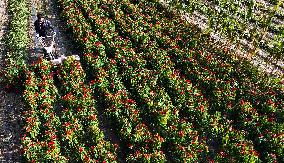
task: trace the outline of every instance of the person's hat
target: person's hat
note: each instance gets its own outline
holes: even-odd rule
[[[39,12],[38,14],[37,12],[37,18],[39,19],[43,17],[43,14]]]

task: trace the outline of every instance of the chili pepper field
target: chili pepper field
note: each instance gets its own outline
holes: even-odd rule
[[[79,53],[80,61],[70,57],[60,65],[55,66],[45,59],[39,59],[31,63],[26,62],[29,55],[27,48],[29,43],[28,22],[30,18],[29,0],[9,0],[7,9],[10,14],[7,34],[5,38],[5,54],[1,76],[1,86],[8,92],[13,92],[20,95],[24,103],[24,108],[20,111],[21,121],[20,125],[21,161],[26,162],[96,162],[100,163],[117,162],[222,162],[263,162],[280,163],[284,161],[284,78],[272,78],[251,65],[249,61],[236,59],[226,47],[216,46],[207,35],[202,33],[198,27],[184,20],[182,16],[168,9],[157,0],[52,0],[58,7],[58,16],[65,25],[67,32],[73,37],[69,40]]]

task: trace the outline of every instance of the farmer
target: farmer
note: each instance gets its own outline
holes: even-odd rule
[[[46,37],[47,35],[47,31],[48,29],[52,29],[53,31],[53,27],[51,25],[50,21],[44,19],[43,15],[40,13],[38,13],[37,16],[38,19],[34,22],[35,29],[37,34],[37,37]]]
[[[36,46],[35,51],[39,54],[44,54],[40,56],[45,56],[51,58],[52,58],[49,53],[51,53],[53,51],[54,45],[54,40],[52,40],[50,45],[45,43],[48,41],[47,39],[51,39],[50,37],[48,38],[47,35],[48,31],[51,29],[54,33],[55,34],[53,27],[51,25],[50,21],[44,19],[42,13],[37,13],[37,18],[38,18],[34,23],[35,28],[36,32],[36,36],[39,40],[40,46],[40,48],[37,48]]]

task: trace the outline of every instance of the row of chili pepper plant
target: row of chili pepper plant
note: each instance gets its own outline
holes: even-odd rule
[[[199,63],[206,63],[204,58],[211,58],[210,54],[205,57],[203,57],[203,52],[196,50],[198,54],[196,58],[189,58],[189,61],[183,60],[186,64],[180,64],[181,62],[177,62],[174,60],[172,61],[178,64],[177,69],[180,65],[185,67],[181,69],[186,76],[186,77],[192,79],[199,86],[201,90],[206,90],[205,93],[210,98],[208,91],[211,91],[212,94],[216,96],[210,101],[214,104],[213,106],[217,105],[217,110],[222,111],[222,108],[226,107],[229,102],[229,105],[231,100],[237,103],[240,98],[236,99],[236,95],[233,87],[232,87],[235,83],[232,79],[228,80],[220,79],[220,74],[215,72],[211,69],[200,67],[202,64]],[[100,46],[101,42],[102,41],[106,48],[106,55],[110,58],[117,56],[113,53],[117,48],[112,40],[114,37],[119,43],[119,41],[123,42],[119,36],[120,35],[124,37],[123,33],[127,33],[130,38],[131,42],[131,47],[136,46],[143,45],[143,42],[147,42],[147,36],[151,39],[151,34],[150,37],[146,34],[141,36],[136,33],[129,33],[132,31],[130,30],[137,31],[132,28],[138,28],[137,26],[125,28],[126,29],[117,32],[113,31],[118,27],[121,27],[121,25],[114,26],[110,23],[110,19],[107,19],[104,14],[98,15],[103,12],[98,8],[91,8],[89,4],[89,6],[82,7],[84,16],[90,20],[85,20],[91,22],[92,26],[88,28],[93,29],[101,37],[96,39],[96,46]],[[175,56],[175,59],[180,59],[185,56],[183,56],[184,51],[179,49],[177,47],[178,51],[178,56],[171,54],[171,56]],[[126,62],[124,55],[129,55],[124,53],[120,58],[110,61],[113,63],[118,61],[120,63]],[[128,61],[131,62],[131,66],[135,65],[142,66],[139,57],[139,62],[133,63],[133,59]],[[137,96],[136,99],[141,99],[144,92],[140,92],[140,94],[136,92]],[[116,68],[117,71],[122,68],[129,68],[128,64],[125,66],[118,65],[118,69]],[[165,37],[167,38],[157,43],[161,46],[169,37]],[[228,92],[231,98],[226,99],[226,95],[222,91]],[[122,74],[122,78],[126,80],[124,83],[127,83],[127,78],[130,78]],[[205,78],[208,78],[209,81],[207,83],[201,81]],[[128,48],[123,49],[123,48],[118,51],[126,51],[130,49]],[[81,38],[87,42],[88,42],[88,38],[86,37]],[[225,65],[229,66],[229,70],[232,71],[232,67],[226,63]],[[217,65],[215,63],[212,65],[210,65],[212,68]],[[107,30],[103,31],[103,27],[107,27]],[[133,58],[133,51],[129,53]],[[226,71],[226,69],[222,67],[221,71]],[[136,86],[130,86],[133,90],[133,87],[137,90]],[[79,7],[76,14],[80,13]],[[192,70],[188,71],[188,67],[191,67]],[[197,60],[201,56],[203,60]],[[146,72],[142,69],[138,69],[142,72]],[[135,96],[135,92],[132,92],[133,96]],[[219,59],[214,58],[216,62]],[[221,104],[221,108],[219,102],[223,101]],[[195,62],[187,62],[193,60]],[[81,31],[82,34],[86,31]],[[276,132],[280,131],[277,128]],[[282,106],[280,105],[277,107],[279,108]],[[281,141],[281,134],[279,138]],[[212,76],[208,76],[209,73]],[[158,120],[159,123],[162,120]],[[218,87],[222,86],[221,89]],[[213,91],[211,88],[214,87]],[[101,6],[104,8],[106,6]],[[80,29],[85,29],[84,27]],[[218,64],[223,64],[219,62]],[[282,147],[280,147],[280,152]],[[210,86],[210,89],[207,87]],[[93,32],[87,33],[89,34]],[[165,47],[166,49],[169,47]],[[135,50],[139,50],[138,48]],[[91,13],[94,12],[95,14]],[[192,72],[194,75],[193,77]],[[89,1],[92,2],[94,1]],[[103,22],[108,22],[106,23]],[[171,51],[174,52],[176,51]],[[206,72],[201,72],[204,71]],[[140,71],[138,74],[139,75]],[[281,130],[281,126],[280,127]]]
[[[26,107],[22,114],[24,121],[24,130],[22,134],[21,140],[23,144],[23,154],[25,161],[31,162],[60,161],[65,161],[66,157],[61,153],[62,148],[58,137],[60,130],[61,122],[58,116],[55,111],[55,106],[58,95],[58,91],[55,87],[53,77],[51,74],[51,65],[46,61],[40,61],[39,63],[34,65],[30,70],[26,70],[25,75],[26,80],[24,84],[25,90],[24,88],[23,96]]]
[[[23,150],[24,154],[24,159],[29,162],[44,162],[48,161],[61,162],[73,161],[88,162],[117,162],[117,145],[105,140],[104,133],[100,130],[96,107],[95,100],[89,87],[85,85],[85,74],[79,62],[76,62],[74,58],[70,58],[54,70],[48,61],[42,60],[35,64],[26,71],[26,78],[24,94],[24,100],[26,104],[26,109],[23,114],[25,122],[24,127],[25,130],[21,139],[24,146]],[[61,85],[58,90],[54,83]]]
[[[220,102],[220,95],[222,98],[222,91],[227,90],[231,83],[231,85],[232,85],[236,84],[231,80],[232,81],[223,81],[217,78],[216,81],[221,81],[221,83],[219,84],[214,88],[212,92],[214,93],[219,93],[219,98],[217,94],[217,99],[215,103],[219,105],[218,102]],[[234,100],[235,95],[236,97],[234,89],[237,89],[233,87],[231,87],[233,90],[234,91],[230,90],[227,92],[232,92],[230,96],[229,97]],[[280,126],[274,122],[274,126],[277,128],[276,133],[277,131],[278,135],[281,128],[281,126]],[[230,65],[226,64],[222,64],[221,63],[222,67],[229,66],[230,69],[228,70],[232,69]],[[206,74],[202,76],[201,76],[200,80],[206,78]],[[213,84],[212,82],[208,84],[208,86],[214,86],[214,82]],[[232,102],[225,101],[224,105],[225,104],[230,103]],[[198,65],[198,63],[197,62],[195,67],[199,68]],[[197,73],[199,73],[203,70],[201,68],[201,70],[197,71]],[[197,55],[199,56],[203,56],[202,52],[201,50],[201,55]],[[222,86],[223,90],[221,89],[220,91],[220,86]],[[212,87],[209,88],[211,89],[206,88],[209,90],[212,90]],[[208,71],[206,67],[204,70]],[[134,22],[131,22],[131,24],[134,24]],[[128,26],[128,28],[126,29],[132,28]],[[185,68],[188,68],[188,66],[185,66]],[[266,112],[266,114],[269,114],[269,112]],[[119,11],[117,8],[116,11]],[[281,137],[278,138],[281,140]],[[204,60],[201,62],[205,62]],[[225,87],[223,86],[221,85],[225,85]],[[279,108],[281,108],[281,104],[280,106]],[[128,24],[130,24],[129,21]],[[215,88],[216,91],[214,91]],[[210,74],[210,69],[209,72]],[[127,19],[126,17],[125,19]],[[136,28],[138,28],[137,26]],[[218,75],[217,73],[216,75]],[[212,76],[214,76],[213,74]],[[280,104],[282,103],[278,103]],[[254,139],[253,137],[252,139]],[[269,143],[268,141],[267,143]],[[278,129],[279,128],[279,131]]]
[[[282,99],[280,99],[284,96],[279,93],[278,94],[275,92],[279,91],[279,86],[281,91],[281,84],[275,87],[268,86],[263,82],[259,82],[259,84],[255,84],[255,86],[260,88],[262,88],[258,90],[254,88],[248,88],[248,86],[238,86],[239,83],[244,82],[242,81],[238,82],[238,79],[236,82],[236,77],[231,77],[227,75],[235,73],[232,69],[233,67],[225,63],[218,63],[222,66],[219,67],[226,67],[228,68],[221,70],[226,73],[217,73],[218,77],[216,81],[221,81],[225,79],[221,78],[221,74],[228,79],[224,81],[228,84],[232,82],[233,87],[231,92],[236,92],[233,90],[242,91],[246,91],[238,94],[243,94],[243,96],[239,97],[240,99],[244,98],[252,102],[257,109],[261,114],[264,120],[263,123],[267,122],[269,118],[272,123],[274,127],[274,134],[279,135],[278,140],[274,143],[276,148],[276,142],[283,140],[281,134],[281,119],[279,123],[276,121],[271,121],[273,119],[275,120],[275,112],[279,115],[283,115],[282,107],[283,109]],[[195,66],[192,66],[195,68],[201,65],[210,66],[210,62],[205,62],[213,57],[204,55],[202,52],[196,55],[193,55],[193,57],[198,58],[202,58],[202,60],[199,59]],[[256,139],[254,142],[258,142],[258,139],[255,134],[252,139]],[[222,87],[218,86],[218,91],[222,93]],[[204,77],[197,83],[201,83],[205,79]],[[220,98],[216,100],[216,104],[220,103]],[[272,144],[268,141],[263,143],[268,145]],[[261,151],[267,151],[268,147],[267,149],[258,149]],[[188,65],[183,67],[188,71]],[[226,104],[233,105],[230,101]],[[187,74],[193,74],[190,70]],[[274,151],[271,147],[268,151]],[[246,80],[251,77],[245,77]],[[250,81],[247,81],[246,84],[250,83]],[[209,85],[214,86],[211,82]],[[232,117],[228,117],[233,120],[233,115]],[[211,69],[215,68],[212,65]],[[282,147],[277,147],[281,150]],[[256,93],[257,90],[260,93]],[[235,97],[233,96],[227,96],[230,97]],[[244,77],[245,73],[242,76]],[[266,95],[270,94],[270,96]],[[225,108],[229,106],[227,105]],[[207,70],[208,68],[204,69]]]
[[[9,15],[7,33],[5,34],[3,39],[5,43],[2,56],[3,56],[1,61],[4,69],[1,75],[3,87],[9,90],[13,88],[19,94],[19,89],[18,85],[23,82],[22,80],[23,72],[26,66],[25,61],[27,56],[28,34],[28,21],[29,15],[28,0],[21,0],[19,1],[13,0],[8,2],[7,8],[7,12]]]
[[[127,145],[126,153],[127,153],[126,160],[131,161],[149,161],[160,162],[166,159],[162,151],[160,151],[161,145],[164,139],[157,134],[152,134],[139,118],[139,113],[136,108],[136,102],[127,96],[128,92],[124,87],[124,86],[116,75],[117,69],[114,65],[108,64],[106,56],[105,57],[104,47],[99,41],[95,34],[90,31],[85,30],[90,29],[90,28],[84,20],[83,14],[78,12],[78,5],[72,3],[69,4],[61,0],[61,6],[69,8],[66,10],[66,14],[70,22],[69,24],[74,31],[83,27],[87,35],[83,37],[76,35],[78,43],[79,41],[86,52],[93,52],[91,53],[86,53],[84,57],[89,70],[92,72],[94,79],[91,83],[94,91],[102,97],[102,101],[107,105],[105,112],[107,117],[110,117],[114,125],[114,128],[119,136]],[[92,47],[95,43],[96,47]]]
[[[154,61],[154,64],[156,64],[158,68],[159,67],[158,65],[160,65],[155,62],[155,60],[149,60],[153,62]],[[155,57],[158,57],[159,56],[159,54],[162,54],[161,50],[160,53],[155,53],[156,56]],[[159,58],[160,61],[163,61],[165,59]],[[201,110],[204,109],[204,106],[201,106],[202,109]],[[165,63],[160,66],[163,67],[162,65],[165,65]],[[202,118],[202,116],[200,116],[199,118]],[[166,64],[170,64],[167,62]],[[115,10],[118,11],[118,9]],[[160,72],[162,74],[162,71]],[[190,116],[193,117],[193,115]],[[153,50],[152,48],[151,50]],[[143,55],[142,53],[141,55]],[[198,117],[197,115],[196,117]],[[153,46],[153,43],[152,46]],[[150,48],[150,47],[149,47]],[[154,58],[154,57],[153,57]],[[197,108],[198,108],[198,107]]]
[[[257,109],[262,116],[264,121],[261,122],[265,124],[270,118],[270,120],[275,118],[275,112],[278,115],[283,115],[283,108],[283,104],[282,100],[283,96],[283,91],[281,95],[281,83],[272,86],[264,80],[263,82],[261,77],[259,82],[256,80],[258,76],[251,76],[255,74],[249,74],[248,71],[241,74],[233,71],[229,69],[223,69],[227,75],[226,70],[233,72],[233,73],[225,78],[232,80],[230,81],[235,83],[233,89],[237,89],[237,97],[242,100],[243,99],[249,100],[253,104],[252,107]],[[281,135],[281,123],[283,122],[281,118],[275,121],[272,121],[274,133],[275,134]],[[207,56],[201,53],[199,53],[203,55],[195,55],[199,58],[203,58],[203,61],[199,62],[195,67],[197,67],[201,63],[205,63],[206,65],[210,65],[210,62],[205,62],[208,57]],[[260,151],[272,151],[274,150],[271,148],[262,149],[260,149]],[[268,140],[267,142],[262,142],[267,147],[271,144]],[[258,142],[258,138],[254,136],[250,139],[257,139],[253,142]],[[280,141],[283,140],[282,136],[276,138]],[[231,105],[230,101],[226,107],[227,109]],[[281,150],[283,147],[278,146],[277,148]],[[230,119],[235,119],[232,115]],[[219,67],[223,67],[224,63],[220,65],[222,66]],[[267,109],[271,107],[275,109]],[[269,130],[266,126],[265,130]],[[277,143],[272,143],[276,146]],[[188,69],[187,65],[184,67]],[[258,84],[252,84],[253,82]],[[272,110],[275,110],[274,114]],[[262,144],[258,146],[263,146]],[[212,69],[214,68],[212,65]],[[231,77],[231,75],[235,75]],[[252,130],[255,131],[257,130]]]
[[[195,159],[196,159],[196,158],[195,157]]]
[[[122,65],[118,65],[127,76],[123,76],[129,82],[128,85],[126,80],[125,82],[127,86],[130,86],[131,91],[136,99],[140,100],[141,110],[145,108],[150,111],[143,111],[146,116],[153,118],[149,123],[153,124],[156,127],[164,127],[168,126],[167,123],[172,123],[173,126],[179,124],[180,120],[177,120],[171,112],[173,111],[173,107],[166,92],[162,89],[160,89],[156,86],[155,81],[157,79],[154,79],[157,74],[153,74],[153,72],[143,69],[143,65],[139,62],[144,60],[139,56],[135,55],[135,52],[129,48],[129,46],[126,40],[124,44],[124,38],[119,37],[119,42],[114,42],[110,44],[118,48],[114,61],[116,63],[123,63]],[[188,149],[185,148],[182,145],[173,143],[176,148],[173,152],[172,157],[176,157],[179,161],[189,161],[198,160],[197,153],[193,152],[191,155],[189,152],[192,148],[187,147]],[[178,138],[178,131],[174,134],[170,132],[165,128],[158,131],[166,137],[173,138]],[[117,35],[117,33],[110,33],[110,35],[107,33],[101,33],[100,31],[96,31],[103,37],[106,36],[102,39],[111,39],[112,35]],[[98,13],[94,14],[95,10],[90,10],[93,14],[89,17],[93,17],[98,22],[100,22],[100,19],[95,17]],[[192,139],[192,137],[188,137],[186,141],[184,140],[183,144],[188,144],[188,140]],[[181,149],[186,149],[188,155],[182,155],[184,151]],[[170,146],[169,144],[171,140],[168,139],[164,144]],[[183,131],[179,128],[180,126],[176,126],[176,129],[182,133]],[[181,126],[187,126],[190,127],[190,125],[185,125],[183,122]],[[129,71],[131,71],[134,76],[130,75]],[[182,153],[181,154],[179,159],[178,152]],[[178,149],[177,146],[183,147],[183,148]],[[152,75],[154,80],[151,82],[152,77],[150,77]],[[175,136],[169,136],[170,133]],[[107,18],[104,18],[105,22],[106,22]],[[98,15],[103,19],[103,16]],[[202,149],[202,143],[200,143],[201,147]],[[99,23],[97,28],[99,29]],[[196,157],[191,157],[194,155]],[[108,47],[109,49],[112,47]]]
[[[82,158],[79,161],[95,162],[117,162],[117,145],[104,140],[104,133],[99,129],[98,113],[96,109],[96,104],[95,100],[92,95],[92,92],[89,86],[85,85],[85,81],[86,75],[82,68],[80,63],[73,58],[69,58],[68,60],[63,63],[63,65],[58,68],[57,73],[60,83],[62,86],[59,92],[63,93],[62,100],[62,107],[65,108],[61,118],[65,125],[65,129],[66,139],[62,139],[68,142],[67,146],[71,149],[75,149],[79,152],[75,156],[73,150],[69,151],[71,156],[73,156],[73,161],[78,161],[78,159],[78,158]]]

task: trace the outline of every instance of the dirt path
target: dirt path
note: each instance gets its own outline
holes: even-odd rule
[[[20,154],[21,156],[20,147],[21,149],[20,140],[20,125],[19,127],[20,119],[20,111],[23,107],[23,103],[22,103],[20,95],[12,93],[8,93],[4,91],[4,89],[0,84],[0,162],[20,162]],[[8,17],[7,16],[7,0],[0,0],[0,18],[1,16],[0,25],[0,30],[1,28],[0,37],[0,60],[2,64],[3,58],[3,53],[4,45],[3,38],[7,30]],[[0,71],[3,67],[0,64]]]
[[[20,115],[20,111],[24,106],[20,96],[12,93],[7,94],[7,93],[2,90],[0,90],[0,102],[1,100],[0,107],[0,162],[20,162],[21,157],[21,153],[20,130],[20,124],[19,126],[21,119]]]
[[[57,50],[61,53],[59,54],[72,55],[78,54],[77,53],[74,49],[71,41],[70,40],[71,34],[68,34],[66,31],[66,24],[63,23],[60,19],[58,15],[57,7],[54,0],[45,0],[46,6],[47,15],[52,24],[54,25],[57,36],[56,38]]]
[[[29,34],[31,40],[30,45],[30,57],[31,61],[37,60],[40,55],[42,55],[42,54],[39,49],[40,46],[36,37],[36,33],[35,32],[33,23],[37,20],[36,14],[39,12],[43,13],[46,18],[46,19],[50,21],[56,33],[55,42],[56,47],[56,51],[57,51],[59,56],[61,55],[65,55],[67,56],[77,54],[77,53],[74,49],[72,44],[69,40],[69,36],[66,32],[66,28],[57,15],[57,7],[53,0],[31,0],[31,12],[32,14],[29,25],[30,29]]]

